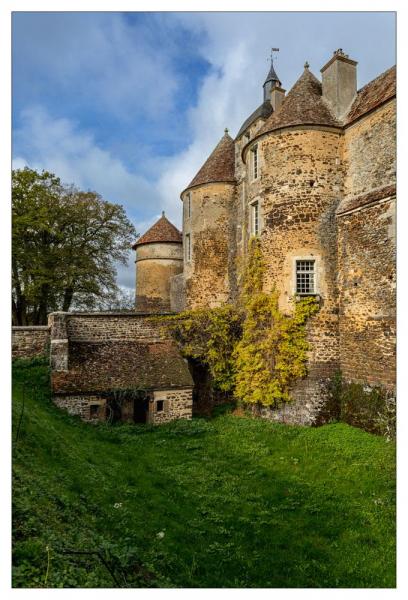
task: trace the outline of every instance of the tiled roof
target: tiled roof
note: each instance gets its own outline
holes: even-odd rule
[[[235,156],[234,141],[226,130],[224,135],[204,164],[190,183],[186,189],[199,185],[216,182],[235,182],[235,176],[234,172],[235,166]]]
[[[386,198],[389,198],[396,195],[396,184],[385,186],[361,195],[343,198],[338,207],[336,213],[338,216],[348,212]]]
[[[193,382],[185,360],[181,356],[177,347],[170,341],[165,341],[146,343],[131,341],[116,341],[112,342],[69,342],[69,372],[53,372],[51,377],[52,391],[56,394],[66,394],[98,392],[107,392],[115,390],[140,389],[173,389],[193,386]]]
[[[182,234],[165,216],[163,211],[162,217],[143,235],[136,241],[132,248],[135,249],[141,244],[162,242],[173,242],[182,243]]]
[[[265,120],[270,116],[273,111],[272,105],[271,105],[270,101],[265,101],[247,118],[241,127],[235,139],[237,140],[245,131],[249,127],[256,121],[261,118]]]
[[[320,82],[306,67],[303,73],[283,100],[281,105],[277,111],[272,113],[258,133],[257,136],[283,127],[306,124],[311,124],[340,127],[341,123],[339,122],[331,111],[328,104],[322,99],[322,86]]]
[[[396,67],[394,66],[386,71],[359,90],[346,119],[346,124],[350,123],[363,115],[396,95]]]

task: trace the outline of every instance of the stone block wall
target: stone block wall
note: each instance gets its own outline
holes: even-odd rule
[[[50,330],[48,326],[12,326],[12,358],[32,358],[42,356],[47,356],[49,351],[50,335]]]
[[[74,416],[78,416],[82,419],[88,421],[105,421],[107,414],[107,403],[106,398],[92,395],[71,395],[67,396],[59,395],[53,395],[53,401],[56,406],[64,410],[69,414]]]
[[[185,274],[181,273],[177,275],[172,277],[170,281],[170,307],[172,312],[182,312],[185,308],[185,286],[184,275]]]
[[[342,133],[335,128],[304,127],[290,128],[269,134],[258,140],[258,148],[260,176],[254,181],[248,176],[240,182],[241,201],[237,200],[237,211],[246,227],[242,233],[243,240],[248,240],[251,234],[250,223],[251,202],[257,201],[260,209],[260,239],[266,264],[265,291],[278,290],[280,310],[286,314],[292,314],[296,293],[296,260],[311,259],[315,260],[316,290],[320,297],[320,311],[308,322],[307,335],[310,349],[308,359],[308,376],[292,389],[293,403],[288,404],[280,410],[262,410],[263,417],[269,411],[272,419],[301,424],[310,424],[314,422],[324,401],[321,382],[335,373],[339,367],[338,306],[337,275],[337,235],[335,215],[342,193],[344,174],[344,166],[342,162]],[[240,244],[241,262],[245,262],[247,241]]]
[[[338,216],[339,246],[340,333],[340,367],[346,380],[391,388],[395,387],[396,373],[396,321],[395,198],[387,198],[372,205],[364,206]]]
[[[192,388],[188,389],[158,390],[154,391],[153,401],[149,405],[149,422],[153,424],[160,424],[177,419],[192,419]],[[157,403],[163,400],[163,410],[159,412],[157,410]]]
[[[345,175],[345,182],[344,197],[356,196],[367,193],[384,186],[396,183],[396,103],[395,98],[379,108],[346,128],[344,136],[344,153],[343,158],[346,170]]]
[[[153,243],[143,244],[137,247],[136,256],[136,310],[150,312],[167,311],[171,310],[170,282],[172,277],[178,275],[183,269],[183,252],[181,243],[172,243]]]
[[[147,340],[152,341],[161,339],[161,331],[157,324],[152,321],[150,314],[134,313],[129,314],[123,313],[96,313],[66,313],[67,335],[71,342],[88,342],[125,340]]]
[[[188,192],[191,196],[191,214],[189,218],[184,210],[183,231],[185,295],[187,309],[221,306],[230,300],[230,273],[234,255],[230,242],[231,228],[235,226],[231,219],[231,212],[234,206],[235,188],[234,183],[209,183],[192,188]],[[187,247],[186,238],[190,234],[192,255],[191,260],[187,260]]]

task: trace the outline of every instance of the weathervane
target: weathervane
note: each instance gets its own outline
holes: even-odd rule
[[[271,59],[271,64],[273,64],[273,62],[277,57],[277,53],[279,52],[279,48],[271,48],[271,54],[270,61]]]

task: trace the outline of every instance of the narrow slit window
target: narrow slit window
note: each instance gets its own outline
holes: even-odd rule
[[[251,206],[251,231],[252,235],[256,236],[259,235],[259,202],[254,202]]]
[[[186,208],[187,218],[190,218],[191,216],[191,195],[189,192],[186,197]]]
[[[316,289],[315,282],[315,260],[296,260],[296,293],[301,295],[314,294]]]
[[[158,400],[156,403],[156,412],[163,412],[164,410],[164,400]]]
[[[186,246],[185,251],[186,262],[190,262],[191,258],[191,238],[190,234],[186,234],[185,239]]]
[[[258,149],[258,145],[255,145],[252,149],[252,177],[254,180],[258,178],[259,172],[259,162]]]

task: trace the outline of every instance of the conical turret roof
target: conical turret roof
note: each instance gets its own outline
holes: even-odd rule
[[[186,189],[196,186],[208,183],[221,182],[235,182],[235,155],[234,142],[226,129],[224,135],[204,164],[190,183]]]
[[[136,241],[132,248],[135,249],[140,245],[150,243],[171,242],[182,243],[182,234],[166,217],[163,210],[161,218],[146,232]]]
[[[300,77],[283,100],[282,104],[277,111],[272,113],[258,133],[258,136],[282,127],[290,126],[311,124],[340,127],[341,123],[336,119],[329,106],[322,98],[322,86],[320,81],[311,73],[306,65],[304,71]]]
[[[264,85],[270,81],[273,81],[277,83],[277,85],[281,86],[281,83],[278,77],[274,68],[273,61],[271,61],[271,64],[269,72],[265,80]]]

